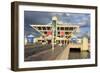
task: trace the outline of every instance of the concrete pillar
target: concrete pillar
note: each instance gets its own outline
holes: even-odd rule
[[[24,43],[26,46],[27,42],[27,38],[25,38]]]
[[[82,42],[81,52],[82,51],[89,51],[88,42],[88,38],[87,37],[83,37]]]

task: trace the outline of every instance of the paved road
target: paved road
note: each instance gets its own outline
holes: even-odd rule
[[[31,55],[25,58],[25,61],[40,61],[44,60],[42,61],[47,60],[56,60],[57,57],[61,54],[62,54],[63,51],[66,57],[67,54],[64,52],[65,50],[64,51],[65,47],[61,47],[57,45],[56,44],[54,51],[51,50],[53,49],[47,49],[37,53]],[[46,48],[48,48],[47,46]],[[59,59],[60,59],[60,58],[59,57]]]
[[[54,60],[59,60],[74,59],[83,59],[90,58],[90,53],[88,52],[79,52],[81,51],[78,52],[74,51],[70,51],[70,48],[67,46],[61,47],[57,45],[55,47],[54,51],[52,51],[51,46],[50,44],[43,45],[39,44],[38,44],[34,46],[31,47],[33,48],[26,48],[25,51],[25,59],[23,60],[28,61],[39,61]]]
[[[66,47],[65,48],[61,53],[62,54],[59,54],[56,58],[56,60],[64,60],[69,58],[69,56],[70,48],[68,46]]]
[[[27,57],[35,54],[45,50],[51,49],[52,46],[49,44],[44,45],[40,44],[35,44],[31,45],[27,45],[27,48],[24,49],[24,58],[28,58]]]

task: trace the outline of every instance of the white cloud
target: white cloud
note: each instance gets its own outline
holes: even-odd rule
[[[70,16],[71,14],[70,13],[66,13],[66,16]]]

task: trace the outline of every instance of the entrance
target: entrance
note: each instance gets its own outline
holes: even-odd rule
[[[48,40],[48,44],[51,44],[51,40]]]
[[[80,52],[81,51],[80,48],[70,48],[70,52]]]

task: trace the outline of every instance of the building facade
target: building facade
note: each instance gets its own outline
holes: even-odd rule
[[[46,42],[46,43],[54,45],[57,44],[61,46],[61,45],[65,45],[68,44],[68,43],[70,39],[74,34],[72,33],[77,32],[78,34],[79,30],[79,26],[77,25],[67,24],[59,23],[58,19],[55,15],[53,18],[52,16],[52,21],[51,25],[44,25],[38,24],[34,25],[36,24],[30,26],[33,26],[31,27],[37,30],[39,33],[40,31],[41,36],[35,39],[37,39],[36,43],[37,42],[41,42],[42,43]]]

